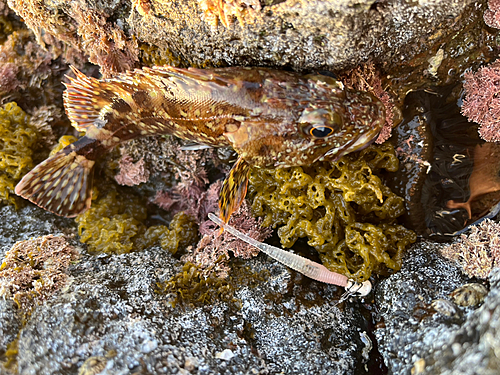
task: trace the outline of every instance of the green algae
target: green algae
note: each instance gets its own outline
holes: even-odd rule
[[[392,146],[388,144],[372,146],[358,153],[350,154],[333,163],[321,162],[310,166],[275,169],[254,169],[251,174],[248,198],[252,201],[252,209],[255,215],[264,217],[263,226],[280,227],[277,232],[284,247],[291,247],[300,238],[308,237],[308,244],[317,250],[324,265],[332,271],[341,273],[357,281],[367,280],[372,272],[385,273],[389,270],[400,270],[404,249],[416,240],[416,234],[395,222],[404,212],[404,200],[383,184],[380,175],[383,170],[392,172],[398,169],[399,163]]]
[[[7,38],[7,36],[13,32],[14,28],[11,21],[9,20],[7,16],[3,15],[1,16],[0,17],[0,43],[4,43]]]
[[[164,50],[154,46],[147,43],[140,43],[138,49],[139,47],[139,57],[142,63],[146,66],[164,66],[162,65],[180,66],[181,62],[179,58],[174,55],[169,49]]]
[[[37,141],[37,131],[30,125],[28,115],[14,102],[10,102],[0,107],[0,200],[4,203],[14,204],[17,208],[17,201],[13,195],[16,183],[29,171],[33,168],[33,159],[32,161],[33,150]]]
[[[253,287],[267,280],[269,276],[267,269],[261,272],[254,272],[248,267],[233,263],[231,275],[225,278],[216,277],[214,273],[209,270],[203,270],[191,262],[186,262],[179,273],[175,275],[169,280],[165,282],[157,284],[159,293],[171,293],[176,296],[172,302],[174,308],[178,303],[182,306],[200,306],[213,304],[219,301],[223,301],[231,305],[236,308],[240,307],[241,301],[235,297],[235,291],[242,286],[246,286]],[[222,255],[216,263],[222,260]]]
[[[74,219],[77,223],[81,242],[87,244],[89,252],[100,252],[116,254],[122,254],[135,250],[139,251],[158,243],[165,249],[173,253],[197,241],[197,227],[194,219],[182,212],[175,215],[169,226],[152,226],[148,228],[144,223],[148,216],[146,206],[141,199],[125,189],[118,190],[114,187],[106,187],[107,194],[97,199],[89,210],[79,215]]]
[[[19,337],[20,333],[19,333],[17,338],[13,341],[8,344],[4,356],[6,360],[1,364],[3,368],[10,372],[14,374],[18,373],[18,365],[17,358],[19,349],[18,347],[19,341]]]
[[[183,212],[178,212],[173,218],[169,225],[168,229],[164,226],[151,226],[146,231],[136,242],[136,245],[140,243],[139,247],[144,248],[152,246],[156,243],[160,243],[162,248],[174,254],[180,249],[185,249],[187,246],[195,244],[198,238],[198,226],[191,216]]]

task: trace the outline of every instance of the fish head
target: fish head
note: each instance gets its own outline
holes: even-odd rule
[[[313,105],[313,108],[305,108],[298,121],[298,127],[302,132],[315,146],[301,150],[310,155],[308,162],[317,161],[336,161],[346,154],[364,149],[374,141],[382,129],[386,120],[384,104],[372,94],[367,92],[345,91],[345,97],[342,103],[333,100]]]
[[[289,100],[289,113],[293,113],[291,117],[263,116],[258,120],[247,121],[234,128],[237,130],[225,134],[238,154],[251,164],[261,167],[285,167],[306,165],[319,161],[336,161],[345,154],[363,149],[372,143],[381,130],[385,122],[385,108],[382,102],[370,93],[336,89],[327,95],[309,100]]]

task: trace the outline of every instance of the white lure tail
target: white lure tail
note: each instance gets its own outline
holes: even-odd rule
[[[368,280],[362,283],[358,283],[349,279],[345,276],[328,270],[325,266],[298,255],[256,240],[244,234],[233,227],[223,222],[220,218],[210,212],[208,215],[211,220],[236,237],[259,249],[272,258],[302,274],[308,277],[321,282],[332,284],[343,287],[349,292],[361,296],[365,296],[369,294],[371,290],[371,284]]]

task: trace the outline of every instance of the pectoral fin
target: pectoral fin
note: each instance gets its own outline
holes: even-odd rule
[[[227,224],[231,215],[239,208],[242,203],[247,191],[250,170],[250,166],[245,160],[240,157],[233,166],[228,176],[224,182],[219,197],[220,218]]]

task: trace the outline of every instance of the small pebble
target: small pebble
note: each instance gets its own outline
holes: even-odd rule
[[[234,357],[235,354],[229,349],[226,349],[221,352],[219,352],[215,354],[215,358],[221,359],[227,361]]]
[[[454,290],[450,295],[454,302],[458,305],[466,307],[473,307],[478,305],[483,302],[485,297],[488,293],[488,289],[484,285],[477,283],[470,283],[462,286]]]

